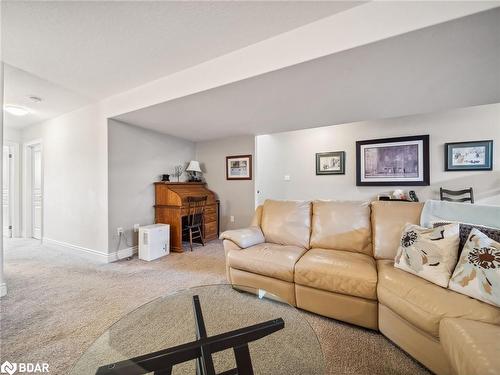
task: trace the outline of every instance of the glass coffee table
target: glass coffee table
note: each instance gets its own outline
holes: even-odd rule
[[[242,292],[229,285],[214,285],[193,288],[177,292],[154,300],[133,311],[118,321],[102,334],[80,358],[71,371],[71,375],[86,375],[100,373],[109,373],[146,374],[148,367],[142,363],[150,363],[150,353],[160,352],[164,354],[167,349],[174,347],[181,348],[172,355],[177,358],[186,354],[181,349],[202,343],[206,344],[214,339],[218,346],[227,332],[235,341],[229,343],[241,346],[241,340],[252,338],[248,343],[251,365],[254,374],[285,375],[295,374],[324,375],[323,355],[316,335],[300,311],[282,301],[277,297],[263,291],[243,288],[253,293]],[[238,365],[234,356],[238,351],[231,347],[208,355],[216,374],[237,374],[235,369]],[[187,374],[192,375],[204,372],[202,360],[191,359],[173,366],[170,371],[158,371],[157,374]],[[202,311],[202,319],[207,332],[202,332],[201,341],[194,307],[193,296],[198,302],[198,309]],[[146,362],[129,361],[140,356],[148,358]],[[246,360],[243,347],[243,356],[239,360],[239,364]],[[266,332],[262,333],[263,325]]]

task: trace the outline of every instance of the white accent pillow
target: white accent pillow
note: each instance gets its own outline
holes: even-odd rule
[[[459,241],[459,225],[455,223],[433,228],[426,228],[411,224],[407,224],[403,230],[398,250],[395,259],[395,267],[425,279],[442,287],[447,287],[452,273],[457,262]]]
[[[449,288],[459,293],[464,294],[487,303],[500,307],[500,243],[493,240],[477,229],[472,229],[463,249],[458,263],[449,284]]]

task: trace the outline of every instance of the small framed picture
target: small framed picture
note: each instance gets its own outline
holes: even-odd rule
[[[445,143],[445,171],[464,171],[487,170],[492,170],[493,158],[493,140],[485,140],[481,141],[471,141],[465,142]]]
[[[226,156],[226,180],[252,180],[252,155],[238,155],[234,156]]]
[[[356,141],[356,174],[357,186],[422,186],[430,184],[429,156],[429,135],[414,136],[379,139],[360,141]]]
[[[337,151],[335,152],[316,153],[316,175],[326,175],[345,174],[345,151]]]

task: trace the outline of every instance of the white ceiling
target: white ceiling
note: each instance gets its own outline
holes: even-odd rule
[[[2,1],[1,6],[2,58],[5,63],[5,103],[27,106],[32,112],[23,118],[6,114],[4,125],[19,128],[54,117],[107,97],[133,88],[329,16],[366,3],[349,1],[221,1],[155,1],[69,1],[63,2],[41,1]],[[352,90],[351,97],[359,94],[356,90],[373,94],[376,99],[379,93],[365,87],[367,82],[404,90],[405,79],[414,73],[410,70],[397,81],[385,76],[390,70],[371,67],[371,63],[351,61],[353,75],[338,74],[338,63],[348,51],[331,56],[331,63],[312,62],[258,77],[121,116],[121,120],[191,139],[205,139],[242,133],[261,133],[328,124],[342,120],[371,118],[384,112],[363,110],[356,102],[348,103],[343,95]],[[462,65],[449,61],[451,74],[442,66],[444,76],[452,76]],[[455,85],[468,84],[473,77],[459,77]],[[31,94],[44,100],[36,105],[27,99]],[[475,94],[487,92],[494,78]],[[402,101],[399,109],[417,110]],[[467,50],[452,56],[468,59]],[[450,101],[465,93],[452,93]],[[387,58],[377,64],[394,64]],[[408,67],[408,62],[402,62],[401,73]],[[426,66],[432,74],[441,70]],[[383,114],[392,114],[391,109],[391,105]],[[408,83],[424,86],[410,79]],[[434,100],[434,107],[444,103]],[[365,82],[358,77],[368,75]],[[303,106],[313,99],[313,105]],[[414,56],[414,62],[422,56]],[[429,40],[431,48],[435,41]],[[349,91],[339,91],[343,87]],[[427,73],[422,69],[419,74]]]
[[[21,70],[6,64],[4,66],[4,103],[14,105],[21,106],[29,109],[30,113],[25,116],[14,116],[5,111],[4,123],[5,127],[20,128],[52,118],[64,113],[72,111],[92,102],[92,100],[83,96]],[[39,103],[35,103],[28,98],[35,95],[43,100]]]
[[[69,2],[3,1],[2,6],[2,36],[3,60],[8,64],[35,76],[29,91],[40,96],[44,83],[39,87],[39,78],[72,91],[83,97],[98,100],[195,65],[314,21],[362,4],[362,2],[343,1],[339,2],[293,1],[263,2],[258,1],[200,2],[117,2],[113,1],[91,2],[73,1]],[[17,84],[13,77],[7,82],[8,86]]]
[[[376,119],[437,111],[460,107],[500,102],[500,7],[492,10],[405,34],[255,77],[118,116],[118,120],[196,141],[245,134],[261,134],[372,119]]]

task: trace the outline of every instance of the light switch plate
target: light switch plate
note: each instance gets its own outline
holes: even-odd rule
[[[284,181],[290,181],[291,179],[290,175],[285,175],[284,177]]]

